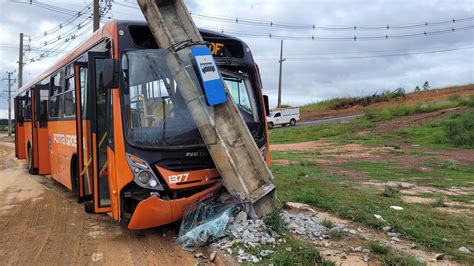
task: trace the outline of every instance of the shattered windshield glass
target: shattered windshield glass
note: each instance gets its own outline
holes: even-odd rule
[[[158,50],[138,50],[126,52],[122,58],[122,64],[123,74],[126,85],[123,94],[125,111],[124,116],[126,136],[129,142],[134,145],[150,147],[187,146],[204,145],[203,141],[196,125],[187,107],[165,58],[170,55],[168,50]]]

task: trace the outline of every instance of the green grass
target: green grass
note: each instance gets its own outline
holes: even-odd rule
[[[334,263],[324,260],[319,251],[314,245],[290,237],[286,239],[286,243],[281,243],[274,248],[271,246],[254,247],[254,248],[240,244],[233,247],[233,252],[238,252],[238,249],[243,249],[248,254],[263,258],[257,265],[269,265],[269,264],[286,266],[299,265],[335,265]],[[260,256],[260,251],[267,249],[274,251],[275,252],[264,257]],[[243,265],[255,265],[253,264],[244,262]]]
[[[467,147],[474,147],[474,129],[473,109],[462,114],[455,114],[448,118],[425,123],[421,126],[415,126],[404,128],[388,133],[372,133],[361,135],[356,133],[360,131],[367,130],[373,127],[379,122],[389,120],[398,117],[420,113],[431,112],[453,107],[474,105],[474,97],[470,98],[442,103],[434,103],[414,106],[402,105],[381,110],[380,109],[372,110],[367,108],[366,115],[349,122],[325,125],[283,129],[270,131],[270,142],[275,144],[292,143],[319,140],[323,138],[331,140],[335,140],[342,143],[352,143],[356,141],[371,145],[377,145],[391,143],[414,143],[437,148],[456,147],[461,145]]]
[[[461,260],[468,261],[474,264],[474,258],[462,257],[457,250],[460,246],[474,246],[474,239],[467,233],[472,229],[473,219],[464,217],[460,217],[454,214],[449,215],[434,208],[427,208],[423,205],[407,203],[396,197],[385,197],[377,190],[365,187],[360,187],[351,182],[334,182],[333,177],[323,171],[317,171],[313,165],[294,165],[290,166],[272,166],[279,199],[283,201],[295,201],[309,204],[321,209],[329,211],[341,217],[353,220],[371,227],[380,228],[385,226],[372,215],[378,214],[383,216],[395,230],[410,240],[440,252],[445,252]],[[404,206],[404,211],[397,211],[390,209],[391,205]],[[297,173],[302,172],[312,173],[309,178],[303,178]],[[446,237],[450,242],[443,241]]]
[[[389,253],[390,249],[387,247],[381,244],[380,242],[376,241],[369,241],[368,246],[369,244],[369,248],[373,253],[381,255],[386,255]]]
[[[383,109],[366,109],[366,116],[370,121],[377,122],[384,121],[399,117],[416,114],[423,113],[432,112],[444,109],[456,107],[461,106],[466,104],[461,101],[449,101],[442,103],[435,103],[412,105],[399,105],[394,107]]]
[[[285,231],[284,227],[284,223],[282,217],[281,217],[283,210],[281,206],[277,206],[271,213],[264,217],[264,222],[268,228],[278,233],[281,233]]]
[[[398,165],[394,163],[381,162],[357,161],[353,161],[341,165],[341,168],[353,170],[363,173],[364,178],[370,180],[375,180],[384,182],[389,181],[397,181],[402,180],[421,185],[427,185],[441,188],[458,187],[470,187],[474,186],[472,182],[474,179],[474,166],[468,165],[459,165],[454,169],[445,167],[440,163],[436,161],[420,162],[419,166],[429,167],[431,171],[418,171],[415,169],[408,169],[402,165]],[[383,192],[382,195],[387,196]]]

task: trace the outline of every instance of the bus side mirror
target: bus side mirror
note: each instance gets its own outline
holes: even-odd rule
[[[104,62],[102,78],[104,87],[108,89],[111,89],[119,87],[119,79],[118,70],[119,72],[118,60],[110,59],[105,59]]]
[[[265,110],[265,115],[268,116],[270,115],[269,100],[267,95],[263,95],[264,104]]]

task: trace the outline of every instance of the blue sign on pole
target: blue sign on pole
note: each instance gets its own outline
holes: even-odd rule
[[[203,83],[204,91],[208,104],[212,106],[227,102],[227,96],[225,92],[224,86],[222,83],[221,77],[216,64],[212,55],[208,47],[192,47],[192,54],[194,57]]]

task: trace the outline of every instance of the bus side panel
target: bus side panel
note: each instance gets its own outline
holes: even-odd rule
[[[51,145],[49,150],[50,154],[51,176],[56,180],[72,191],[71,172],[71,161],[72,157],[76,152],[76,145],[77,141],[75,120],[62,120],[60,121],[48,121],[48,135],[51,140]]]
[[[38,128],[38,150],[39,156],[41,159],[39,162],[39,166],[38,173],[42,175],[49,174],[50,174],[50,156],[49,151],[48,128]]]
[[[126,156],[125,145],[125,137],[123,133],[122,126],[123,120],[122,122],[120,95],[118,90],[113,90],[113,108],[114,144],[115,166],[116,173],[121,173],[116,175],[116,182],[112,183],[115,185],[116,195],[112,194],[118,204],[117,208],[113,208],[112,209],[114,218],[120,220],[120,209],[117,209],[121,206],[120,195],[121,190],[129,183],[133,181],[133,174],[127,162]]]
[[[18,159],[26,159],[26,151],[25,146],[26,148],[25,135],[25,130],[24,126],[20,126],[17,122],[17,126],[18,124],[15,134],[16,134],[18,151]]]

